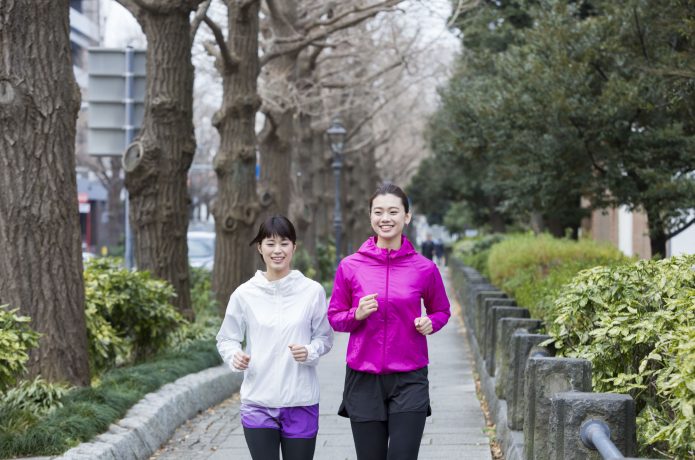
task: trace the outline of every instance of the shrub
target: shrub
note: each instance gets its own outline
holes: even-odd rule
[[[682,256],[656,261],[649,260],[609,267],[598,267],[581,272],[561,293],[554,303],[558,314],[548,333],[554,337],[555,346],[563,355],[590,359],[593,369],[593,382],[595,391],[629,393],[636,401],[638,413],[638,437],[641,446],[678,458],[692,458],[695,454],[695,418],[693,411],[695,404],[695,256]]]
[[[331,240],[324,243],[319,243],[316,250],[317,256],[317,271],[318,281],[322,283],[330,283],[331,287],[335,275],[336,267],[335,260],[336,262],[336,252],[335,243]]]
[[[456,242],[453,247],[453,255],[461,260],[465,264],[475,269],[484,276],[489,277],[488,264],[488,259],[491,248],[494,244],[498,243],[504,239],[506,235],[500,234],[490,234],[472,238],[465,238]]]
[[[10,386],[14,385],[18,376],[27,371],[25,365],[28,358],[28,350],[38,346],[38,340],[40,335],[29,327],[30,318],[26,316],[21,316],[17,314],[18,309],[9,309],[8,305],[0,305],[0,393]]]
[[[537,235],[525,234],[511,236],[491,247],[488,263],[490,279],[494,284],[515,298],[520,305],[529,308],[532,317],[545,320],[548,324],[556,318],[553,302],[559,290],[579,272],[584,269],[600,265],[614,265],[628,260],[619,250],[608,244],[599,243],[591,240],[574,240],[554,238],[547,234]]]
[[[208,269],[191,267],[191,296],[195,319],[193,322],[185,322],[170,335],[170,345],[176,350],[180,350],[193,342],[203,340],[214,340],[220,326],[221,321],[219,316],[218,303],[212,290],[212,274]]]
[[[316,279],[317,275],[317,272],[313,265],[314,265],[311,256],[308,251],[304,247],[299,246],[296,251],[294,255],[292,260],[294,268],[302,272],[307,278]]]
[[[0,399],[0,432],[13,433],[24,431],[39,418],[62,406],[61,399],[69,390],[66,386],[59,384],[53,384],[45,381],[39,377],[31,381],[23,381],[6,392]]]
[[[152,278],[148,272],[140,271],[130,271],[120,266],[118,259],[101,258],[91,260],[86,266],[84,274],[85,284],[88,334],[92,359],[98,370],[116,364],[119,358],[126,359],[123,355],[124,346],[130,351],[128,358],[140,360],[157,352],[167,345],[170,333],[184,323],[184,319],[168,301],[175,295],[171,285],[164,281]],[[103,318],[107,324],[95,316]]]

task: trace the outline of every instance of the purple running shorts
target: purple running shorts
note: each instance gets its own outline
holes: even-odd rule
[[[316,437],[318,431],[319,405],[276,408],[270,408],[247,404],[241,404],[240,410],[241,420],[243,427],[249,429],[266,428],[279,430],[282,438],[302,438],[307,439]]]

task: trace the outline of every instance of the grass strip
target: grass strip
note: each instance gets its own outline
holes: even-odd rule
[[[115,369],[104,374],[100,382],[92,387],[75,388],[62,399],[63,405],[22,432],[16,433],[0,433],[0,458],[19,456],[57,455],[106,431],[110,424],[123,417],[130,408],[147,394],[183,376],[209,368],[221,362],[214,341],[197,341],[179,351],[166,352],[146,362],[126,368]]]

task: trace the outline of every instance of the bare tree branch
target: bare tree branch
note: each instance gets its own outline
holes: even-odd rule
[[[365,85],[374,81],[389,71],[401,66],[404,64],[404,60],[399,60],[390,64],[379,70],[373,74],[359,79],[348,82],[323,82],[319,83],[322,87],[330,89],[338,89],[356,86]]]
[[[480,3],[480,0],[459,0],[456,9],[447,23],[447,27],[452,27],[459,16],[468,12],[478,7]]]
[[[320,40],[340,30],[347,29],[391,8],[403,0],[386,0],[361,11],[349,19],[336,23],[312,33],[305,35],[303,39],[289,46],[272,46],[270,51],[261,57],[260,63],[261,67],[270,61],[282,55],[299,51],[316,41]]]
[[[191,23],[191,29],[190,38],[192,44],[197,32],[200,25],[203,21],[211,4],[212,0],[205,0],[199,7]]]
[[[219,50],[219,55],[222,59],[225,71],[230,72],[235,70],[239,64],[239,59],[231,53],[228,47],[222,31],[220,27],[206,15],[203,19],[203,21],[211,30],[216,40]]]

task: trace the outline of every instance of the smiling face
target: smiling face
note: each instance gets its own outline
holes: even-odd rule
[[[291,263],[296,246],[290,239],[275,235],[263,239],[261,243],[257,245],[258,250],[262,257],[266,266],[267,278],[271,280],[279,279],[289,274],[291,267]]]
[[[382,248],[395,249],[400,248],[401,242],[401,236],[405,225],[410,222],[411,214],[405,212],[405,208],[401,198],[395,195],[390,194],[378,195],[374,198],[370,212],[371,225],[378,238],[377,241],[377,246]]]

